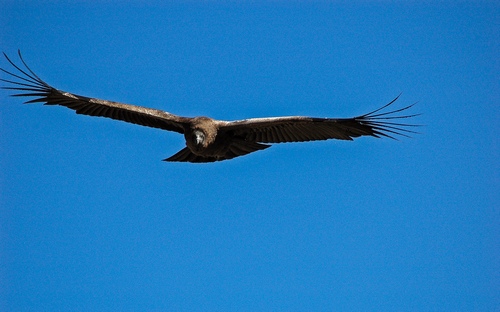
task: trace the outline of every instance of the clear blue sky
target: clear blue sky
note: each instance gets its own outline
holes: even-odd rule
[[[28,105],[0,90],[1,233],[0,309],[4,311],[404,311],[491,311],[500,309],[499,83],[500,5],[494,1],[426,3],[410,2],[316,2],[230,4],[218,1],[202,4],[192,1],[181,4],[115,4],[111,2],[69,4],[64,1],[3,1],[0,16],[1,48],[15,59],[19,48],[30,66],[41,78],[56,87],[73,93],[162,109],[183,116],[205,115],[225,120],[284,115],[305,115],[321,117],[352,117],[380,107],[402,92],[399,106],[418,102],[413,111],[424,114],[414,121],[425,125],[414,138],[399,140],[361,138],[351,142],[331,141],[280,145],[234,160],[208,164],[168,163],[160,161],[185,146],[181,135],[105,119],[78,115],[63,107]]]

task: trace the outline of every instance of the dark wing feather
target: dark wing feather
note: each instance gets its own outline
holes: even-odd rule
[[[194,154],[187,146],[175,154],[167,158],[163,161],[176,162],[188,162],[199,163],[212,162],[226,160],[245,155],[256,151],[265,149],[270,147],[270,145],[266,145],[254,142],[250,142],[238,140],[234,140],[229,146],[224,156],[218,157],[209,156],[207,157],[201,156]]]
[[[163,161],[176,162],[186,162],[199,163],[214,162],[218,160],[217,158],[213,157],[205,157],[194,154],[188,147],[185,147],[175,154],[163,160]]]
[[[418,126],[415,125],[397,122],[397,120],[416,116],[419,114],[407,115],[396,114],[411,108],[414,104],[400,109],[384,112],[382,111],[395,102],[399,96],[394,99],[394,100],[382,107],[367,114],[352,118],[319,118],[299,116],[266,118],[257,118],[228,122],[221,126],[221,130],[232,131],[236,137],[241,137],[248,141],[267,143],[298,142],[333,139],[348,140],[362,136],[387,137],[395,139],[395,135],[406,136],[414,132],[407,128]]]
[[[0,79],[1,81],[11,84],[8,86],[3,86],[2,89],[21,91],[22,92],[11,96],[30,97],[36,97],[24,103],[34,103],[41,102],[47,105],[60,105],[75,110],[77,114],[105,117],[145,126],[183,133],[184,129],[183,124],[188,123],[188,118],[177,116],[164,111],[110,101],[81,96],[55,89],[46,83],[41,79],[27,66],[22,57],[20,52],[18,52],[21,61],[27,70],[24,70],[11,61],[8,56],[4,53],[5,56],[12,66],[20,72],[15,74],[4,69],[0,68],[0,70],[9,75],[15,80]]]

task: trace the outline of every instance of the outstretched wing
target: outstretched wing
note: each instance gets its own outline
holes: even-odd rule
[[[407,137],[410,133],[416,133],[408,128],[418,126],[400,122],[397,120],[413,117],[420,114],[403,115],[397,114],[412,107],[414,104],[399,109],[384,112],[385,109],[396,101],[399,97],[399,95],[394,100],[380,108],[367,114],[352,118],[319,118],[299,116],[264,118],[257,118],[228,122],[220,130],[232,131],[235,136],[244,138],[248,141],[266,143],[298,142],[333,139],[348,140],[361,136],[388,137],[394,139],[398,135]]]
[[[18,51],[19,57],[25,69],[19,68],[4,52],[4,55],[9,62],[18,72],[13,73],[1,68],[0,70],[9,75],[15,80],[0,79],[0,80],[9,84],[8,86],[2,86],[2,89],[16,90],[22,92],[11,96],[30,97],[36,97],[24,103],[32,103],[41,102],[45,105],[60,105],[75,110],[77,114],[105,117],[145,126],[183,133],[184,129],[183,125],[188,123],[189,119],[172,114],[164,111],[127,104],[93,98],[77,95],[56,89],[46,83],[35,74],[27,65],[24,61],[20,52]]]

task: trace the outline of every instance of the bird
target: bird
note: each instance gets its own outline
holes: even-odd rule
[[[400,120],[420,115],[405,113],[417,103],[400,108],[388,110],[390,106],[394,104],[401,94],[387,104],[366,114],[351,118],[325,118],[301,116],[290,116],[259,118],[253,118],[231,121],[218,120],[203,116],[193,117],[183,117],[162,110],[78,95],[57,89],[48,84],[33,72],[24,60],[20,50],[17,52],[22,65],[17,65],[3,52],[6,59],[13,67],[10,71],[0,68],[10,79],[0,78],[6,84],[0,88],[22,93],[10,94],[16,97],[33,97],[24,103],[39,103],[63,106],[73,110],[78,114],[110,118],[138,125],[176,132],[184,135],[186,146],[163,161],[174,162],[207,163],[231,159],[269,148],[274,143],[301,142],[334,139],[343,140],[352,140],[358,137],[369,136],[377,138],[389,138],[397,140],[397,136],[409,137],[413,133],[418,133],[410,129],[418,125],[406,123]],[[11,72],[15,68],[15,73]]]

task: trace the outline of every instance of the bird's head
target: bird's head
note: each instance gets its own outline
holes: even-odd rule
[[[200,130],[195,130],[193,133],[193,142],[195,145],[196,146],[203,146],[204,143],[206,138],[205,133]]]

